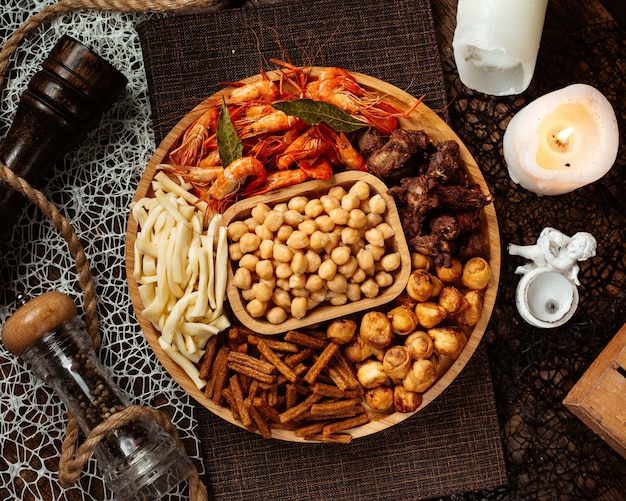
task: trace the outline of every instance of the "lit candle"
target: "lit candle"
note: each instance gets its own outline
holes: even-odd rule
[[[459,0],[457,10],[457,24],[453,40],[454,56],[461,81],[469,88],[492,95],[501,96],[521,93],[528,87],[533,75],[543,27],[548,0]]]
[[[539,195],[557,195],[567,193],[600,179],[610,170],[617,156],[619,143],[619,134],[616,116],[611,104],[598,90],[586,84],[575,84],[542,96],[528,105],[514,116],[508,126],[503,139],[503,152],[511,179],[525,188]]]

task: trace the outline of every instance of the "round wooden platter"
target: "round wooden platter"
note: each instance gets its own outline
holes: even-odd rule
[[[490,318],[495,303],[500,274],[501,258],[499,230],[494,205],[490,204],[482,210],[482,219],[483,232],[489,242],[491,278],[485,293],[482,316],[468,337],[467,343],[461,354],[436,383],[423,394],[422,404],[416,412],[422,410],[448,387],[464,368],[480,343]],[[187,375],[165,352],[158,343],[159,333],[141,313],[144,308],[139,295],[137,282],[133,279],[134,259],[134,244],[137,232],[137,225],[131,215],[128,222],[126,241],[126,268],[131,300],[141,328],[156,356],[175,381],[199,403],[221,418],[239,427],[243,427],[239,421],[234,420],[228,408],[217,405],[203,395]],[[407,129],[424,130],[435,144],[448,140],[455,140],[460,146],[460,154],[473,181],[479,185],[484,193],[488,193],[489,189],[476,162],[469,151],[456,134],[436,113],[421,103],[409,117],[400,119],[400,127]],[[179,137],[207,108],[208,103],[214,103],[232,89],[225,88],[196,107],[181,119],[160,144],[149,162],[137,188],[133,201],[150,196],[151,182],[156,172],[158,164],[162,163],[172,146]],[[363,87],[382,96],[383,100],[402,110],[409,110],[418,100],[406,92],[390,84],[367,75],[351,72]],[[380,416],[372,415],[371,422],[350,430],[351,435],[356,438],[369,435],[385,429],[409,418],[415,413],[394,413]],[[289,441],[306,442],[303,438],[297,437],[289,430],[273,430],[273,438]],[[270,79],[278,79],[279,72],[266,72]],[[242,81],[251,82],[258,79],[261,75],[256,75]],[[313,77],[319,72],[319,68],[310,70]]]

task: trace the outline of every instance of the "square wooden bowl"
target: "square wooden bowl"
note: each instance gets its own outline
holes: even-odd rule
[[[394,299],[404,290],[411,271],[410,252],[403,232],[395,202],[391,196],[387,195],[387,187],[380,179],[367,173],[358,171],[349,171],[336,174],[327,181],[311,181],[240,201],[229,208],[224,214],[224,224],[227,225],[232,222],[250,217],[252,209],[260,204],[266,204],[271,207],[301,195],[311,198],[318,198],[328,192],[333,186],[341,186],[347,191],[358,181],[365,181],[370,185],[371,195],[380,194],[387,204],[387,211],[382,217],[394,230],[395,235],[387,240],[386,245],[389,252],[398,252],[401,258],[401,266],[392,273],[394,281],[389,287],[381,288],[379,295],[372,298],[367,298],[337,306],[324,303],[311,310],[301,319],[289,316],[285,322],[278,324],[273,324],[262,318],[254,318],[248,312],[240,290],[231,283],[238,266],[236,261],[230,260],[227,294],[234,315],[247,327],[260,334],[277,334],[302,328],[386,304]]]

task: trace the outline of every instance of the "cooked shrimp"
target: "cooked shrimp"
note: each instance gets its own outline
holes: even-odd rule
[[[252,178],[250,189],[260,185],[266,180],[266,171],[263,165],[257,158],[250,156],[245,156],[233,161],[219,174],[207,192],[208,198],[216,200],[223,200],[231,194],[239,190],[248,179]]]
[[[266,102],[273,102],[279,97],[279,88],[276,83],[268,78],[265,72],[261,71],[261,78],[250,83],[234,82],[221,82],[235,87],[226,100],[227,104],[248,102],[256,100]]]
[[[346,136],[341,130],[336,137],[334,145],[334,150],[337,154],[340,160],[348,169],[352,170],[367,171],[366,163],[362,155],[355,149]]]
[[[176,164],[184,166],[192,166],[196,165],[204,155],[204,143],[209,139],[211,130],[216,132],[219,115],[219,111],[216,107],[211,107],[198,118],[185,132],[182,138],[179,146],[172,150],[169,154],[170,159]]]
[[[317,126],[312,126],[294,140],[285,150],[283,154],[279,155],[277,162],[277,166],[279,170],[286,170],[295,162],[302,160],[316,158],[324,154],[331,146],[329,142],[320,134]]]
[[[304,161],[299,168],[275,172],[268,174],[264,183],[256,188],[243,190],[246,196],[253,196],[267,193],[274,190],[302,183],[311,179],[322,180],[327,180],[331,178],[333,174],[332,166],[323,156],[310,163]]]
[[[272,112],[256,118],[252,122],[242,127],[239,132],[240,139],[246,139],[257,135],[282,131],[294,126],[298,120],[296,117],[290,116],[279,110],[273,110]]]

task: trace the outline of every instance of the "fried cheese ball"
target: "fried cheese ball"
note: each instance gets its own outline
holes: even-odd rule
[[[435,365],[429,359],[419,359],[414,361],[406,377],[402,381],[402,385],[406,390],[420,393],[424,392],[434,384],[437,378],[437,371]]]
[[[405,413],[415,412],[422,404],[422,395],[416,392],[407,390],[403,385],[396,385],[394,388],[394,408],[396,412]]]
[[[417,303],[414,310],[421,326],[427,329],[434,327],[437,325],[447,317],[447,313],[445,309],[441,307],[438,303],[431,301],[424,301],[426,302]]]
[[[419,269],[414,271],[413,271],[409,277],[406,287],[406,291],[411,297],[417,301],[426,301],[431,297],[435,284],[432,275],[427,271],[423,269]]]
[[[409,305],[400,305],[388,312],[387,315],[391,322],[391,327],[393,332],[399,335],[407,335],[415,331],[419,323],[417,315]]]
[[[367,404],[371,409],[381,412],[390,412],[394,410],[394,392],[392,388],[388,386],[379,386],[374,388],[368,389],[365,393],[364,397]]]
[[[415,331],[406,338],[405,343],[407,350],[412,359],[416,360],[422,358],[428,358],[433,354],[434,346],[432,338],[424,331]]]
[[[386,350],[382,363],[385,373],[393,380],[402,380],[408,373],[411,366],[412,360],[408,351],[405,346],[397,345],[398,346],[393,346]]]
[[[488,284],[490,279],[490,265],[486,260],[480,257],[475,257],[468,260],[463,267],[461,281],[463,285],[471,289],[476,289],[480,290],[485,288]]]
[[[362,319],[359,330],[360,337],[367,343],[371,345],[375,348],[386,348],[391,343],[392,335],[391,323],[386,314],[376,311],[370,311],[365,314]]]
[[[439,354],[448,356],[454,360],[456,360],[465,346],[467,338],[464,332],[459,328],[455,326],[449,326],[447,327],[436,327],[428,330],[428,334],[433,340],[434,348]]]
[[[451,267],[447,267],[439,266],[436,267],[436,274],[439,279],[444,283],[451,284],[456,282],[462,277],[463,266],[460,260],[456,258],[451,259],[452,264]]]

